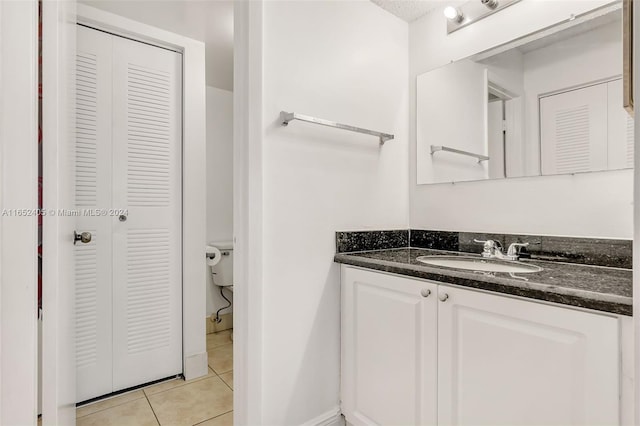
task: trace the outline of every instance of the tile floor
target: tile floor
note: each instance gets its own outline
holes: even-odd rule
[[[204,377],[188,381],[176,379],[153,385],[77,408],[76,413],[78,426],[233,426],[233,358],[231,330],[207,334],[207,343],[209,374]]]

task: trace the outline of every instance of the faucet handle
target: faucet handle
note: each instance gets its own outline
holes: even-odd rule
[[[497,240],[492,240],[490,239],[486,240],[482,240],[474,239],[473,241],[477,243],[483,244],[487,244],[488,243],[497,247],[501,247],[501,243]]]
[[[522,247],[526,247],[530,244],[528,243],[511,243],[509,247],[507,253],[508,256],[515,256],[519,255],[520,250]]]
[[[490,239],[482,241],[484,240],[482,240],[474,239],[474,242],[482,244],[484,244],[485,247],[502,248],[502,246],[500,242],[496,240],[492,240]]]
[[[485,257],[494,257],[496,252],[496,251],[501,252],[501,245],[498,241],[490,240],[490,239],[485,241],[474,239],[474,242],[484,244],[482,256]]]

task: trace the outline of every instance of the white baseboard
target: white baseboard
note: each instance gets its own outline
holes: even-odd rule
[[[339,407],[335,407],[337,408],[331,410],[304,423],[302,426],[344,426],[345,424],[344,418],[341,413]]]
[[[208,374],[208,355],[206,351],[201,353],[191,355],[186,357],[184,363],[184,372],[185,380],[189,380],[204,376]]]

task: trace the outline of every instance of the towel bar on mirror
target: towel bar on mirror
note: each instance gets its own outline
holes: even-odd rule
[[[489,160],[491,157],[487,156],[466,151],[456,149],[445,146],[441,146],[431,145],[431,155],[438,151],[444,151],[473,157],[478,159],[478,162],[485,161]]]

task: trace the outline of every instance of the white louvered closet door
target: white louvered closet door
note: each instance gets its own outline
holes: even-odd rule
[[[112,137],[111,114],[112,107],[111,90],[112,36],[83,27],[77,27],[76,89],[75,201],[77,209],[107,209],[112,206],[111,191],[111,141]],[[112,249],[111,244],[112,218],[104,216],[77,216],[77,231],[88,231],[92,233],[92,242],[74,245],[76,267],[75,274],[76,342],[77,400],[82,401],[112,392]]]
[[[571,173],[604,170],[608,168],[607,131],[607,86],[603,84],[592,86],[542,98],[540,100],[541,163],[543,175]]]
[[[182,123],[181,115],[182,59],[178,53],[83,27],[78,27],[76,155],[76,202],[78,209],[105,210],[94,216],[81,215],[77,219],[77,230],[92,232],[91,243],[76,245],[76,330],[77,400],[82,401],[177,374],[182,373],[181,210],[181,157]],[[119,209],[128,210],[127,217],[110,214]]]
[[[182,369],[181,272],[181,112],[182,63],[181,55],[175,52],[122,38],[113,37],[113,207],[129,209],[126,222],[114,217],[113,248],[113,291],[114,391],[180,373]]]

